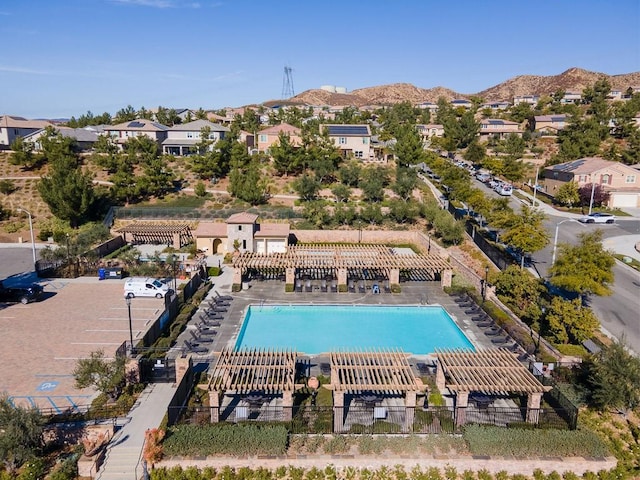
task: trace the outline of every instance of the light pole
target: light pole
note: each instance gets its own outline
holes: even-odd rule
[[[576,220],[572,218],[568,218],[566,219],[561,221],[556,224],[556,232],[553,238],[553,252],[551,255],[551,265],[553,268],[553,264],[556,263],[556,250],[558,247],[558,230],[560,229],[560,225],[561,225],[566,222],[576,222],[581,223]]]
[[[535,208],[537,207],[536,200],[536,196],[538,183],[539,171],[539,167],[536,168],[536,173],[533,192],[533,202],[532,206]]]
[[[32,247],[32,251],[34,267],[35,269],[36,261],[37,261],[36,254],[36,248],[35,244],[33,227],[32,218],[32,214],[27,210],[21,207],[16,209],[18,210],[17,211],[23,212],[27,214],[28,215],[30,232],[30,236]]]
[[[591,190],[589,208],[588,215],[591,215],[592,211],[593,202],[594,198],[595,186],[596,186],[595,181],[594,183],[592,178],[592,186]]]
[[[125,298],[128,310],[129,331],[130,335],[131,352],[132,358],[135,353],[133,341],[132,327],[131,306],[131,298],[127,296]]]
[[[486,266],[485,269],[485,276],[482,291],[483,304],[486,300],[486,296],[488,285],[488,280],[489,266]]]

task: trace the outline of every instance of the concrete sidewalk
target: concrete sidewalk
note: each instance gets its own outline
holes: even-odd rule
[[[618,254],[628,256],[640,262],[640,252],[636,249],[640,244],[640,235],[625,235],[621,236],[607,238],[602,241],[603,247],[608,250],[611,250]]]

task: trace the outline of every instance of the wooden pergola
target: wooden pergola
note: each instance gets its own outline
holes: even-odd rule
[[[456,393],[456,416],[458,424],[464,424],[464,409],[468,406],[469,392],[477,392],[489,395],[517,393],[527,395],[527,422],[537,423],[542,394],[552,388],[542,385],[528,369],[517,360],[515,354],[504,348],[482,350],[474,352],[466,351],[436,351],[437,362],[436,377],[436,385],[441,391],[447,388]]]
[[[189,225],[184,223],[178,223],[164,222],[160,223],[152,222],[134,222],[116,230],[118,233],[122,233],[125,241],[127,241],[127,234],[131,234],[133,243],[146,243],[170,245],[177,249],[181,248],[191,242],[192,238],[191,230]]]
[[[295,378],[297,355],[295,351],[268,350],[258,349],[244,349],[240,350],[226,349],[219,354],[214,367],[211,371],[208,387],[211,410],[211,422],[218,422],[221,396],[227,394],[239,396],[247,396],[255,394],[282,395],[284,411],[290,415],[293,404],[293,393],[304,385],[295,384]]]
[[[330,352],[331,383],[329,387],[333,390],[334,410],[334,429],[337,433],[342,430],[344,416],[345,394],[378,394],[389,396],[404,396],[406,410],[405,414],[404,429],[408,431],[413,423],[417,393],[425,390],[425,386],[420,379],[416,378],[408,361],[409,355],[401,350],[380,350],[376,351],[346,352]]]
[[[245,252],[233,258],[233,266],[241,277],[249,269],[260,271],[278,269],[285,270],[287,284],[293,284],[296,277],[296,271],[305,271],[316,270],[332,273],[340,285],[346,285],[349,273],[357,275],[367,271],[382,274],[393,283],[399,283],[399,271],[419,271],[427,273],[434,278],[438,273],[443,280],[443,285],[450,284],[450,276],[443,274],[451,271],[451,265],[437,254],[408,254],[396,253],[392,247],[377,245],[346,245],[306,244],[304,245],[291,245],[286,252],[267,254]]]

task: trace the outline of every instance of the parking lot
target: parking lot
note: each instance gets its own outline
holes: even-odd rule
[[[127,306],[123,296],[123,280],[112,279],[100,281],[96,278],[85,278],[75,279],[56,279],[40,282],[44,287],[44,296],[39,302],[26,304],[0,304],[0,334],[4,344],[0,352],[0,392],[7,394],[16,405],[32,405],[44,409],[63,410],[76,405],[87,405],[97,393],[91,389],[75,389],[72,373],[79,359],[88,357],[92,351],[103,350],[106,358],[111,358],[122,343],[129,340],[129,322]],[[140,339],[150,324],[162,311],[164,304],[162,299],[150,298],[133,298],[131,306],[133,340]]]

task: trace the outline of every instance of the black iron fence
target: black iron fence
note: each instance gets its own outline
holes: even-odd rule
[[[540,428],[571,429],[572,425],[567,420],[567,416],[553,409],[543,408],[527,412],[527,407],[480,407],[473,405],[457,410],[453,407],[408,408],[404,407],[373,407],[353,406],[345,408],[312,406],[276,407],[267,406],[255,407],[237,404],[224,407],[195,406],[189,407],[175,407],[179,412],[169,412],[170,416],[176,419],[176,423],[186,423],[204,425],[211,423],[212,418],[218,418],[219,422],[231,423],[254,422],[283,423],[292,434],[327,434],[332,433],[355,434],[404,434],[408,433],[425,434],[447,434],[460,433],[463,426],[470,424],[481,424],[513,428]]]

